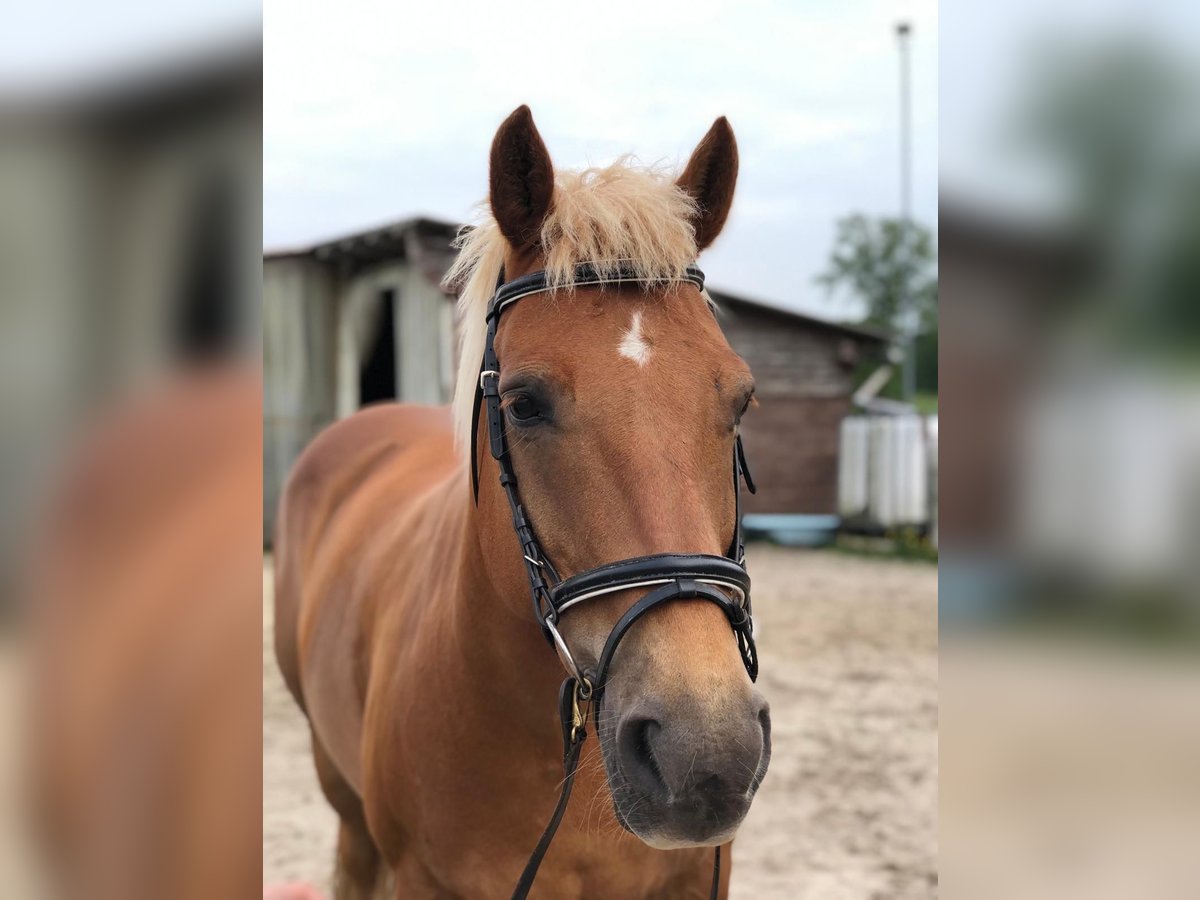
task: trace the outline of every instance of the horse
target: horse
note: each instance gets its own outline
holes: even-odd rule
[[[553,559],[556,579],[595,573],[613,560],[717,559],[737,533],[738,423],[754,402],[753,376],[725,339],[692,265],[721,232],[732,205],[738,165],[737,142],[726,118],[716,120],[678,176],[622,156],[612,166],[556,171],[527,106],[504,120],[491,145],[488,200],[475,227],[463,233],[446,283],[459,291],[459,370],[451,408],[388,404],[367,407],[321,432],[296,461],[281,498],[275,542],[277,659],[288,687],[308,719],[319,785],[339,818],[334,885],[337,897],[508,897],[553,807],[557,836],[543,859],[532,897],[728,897],[730,844],[767,770],[770,756],[770,710],[750,678],[747,620],[728,589],[694,584],[645,613],[646,588],[610,589],[554,617],[529,613],[530,585]],[[560,692],[563,664],[573,673],[576,726],[581,683],[605,693],[593,725],[598,735],[567,774],[585,801],[563,808],[562,750],[576,738]],[[539,288],[495,318],[488,307],[499,283],[516,284],[541,278]],[[727,860],[713,875],[713,847]],[[480,369],[489,352],[504,365]],[[548,621],[559,653],[547,646]]]

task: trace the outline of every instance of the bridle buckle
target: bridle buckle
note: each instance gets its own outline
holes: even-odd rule
[[[574,683],[572,698],[572,724],[570,734],[571,743],[576,743],[586,732],[586,725],[591,706],[589,700],[592,695],[592,685],[585,676],[579,676]],[[581,701],[584,707],[581,711]]]

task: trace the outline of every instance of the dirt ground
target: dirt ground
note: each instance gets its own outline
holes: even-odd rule
[[[938,650],[936,568],[930,565],[755,545],[749,551],[761,662],[760,685],[772,706],[773,754],[770,770],[735,844],[732,895],[735,900],[858,900],[862,898],[923,898],[937,895]],[[270,571],[264,579],[264,743],[263,858],[265,882],[303,879],[328,890],[335,833],[334,817],[315,784],[305,725],[278,675],[271,648]]]

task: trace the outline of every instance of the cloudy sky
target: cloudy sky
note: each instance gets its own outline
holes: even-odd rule
[[[918,220],[937,225],[937,0],[828,0],[824,2],[661,3],[637,2],[519,4],[465,2],[413,4],[349,2],[317,5],[291,0],[268,0],[265,7],[264,247],[291,247],[420,213],[461,222],[486,192],[486,153],[497,125],[517,105],[528,102],[557,166],[601,165],[628,151],[645,161],[681,165],[717,115],[728,115],[740,142],[741,173],[734,211],[726,231],[702,261],[713,285],[838,319],[854,312],[811,283],[828,254],[836,218],[847,213],[894,214],[898,207],[898,58],[893,24],[902,17],[914,22],[914,208]]]

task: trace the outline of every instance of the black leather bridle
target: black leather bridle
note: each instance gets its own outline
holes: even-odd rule
[[[662,604],[678,600],[699,599],[714,603],[724,612],[735,635],[744,665],[753,681],[758,677],[758,662],[752,631],[749,575],[745,567],[740,515],[740,484],[743,479],[752,494],[756,489],[747,467],[740,435],[735,440],[732,469],[735,504],[735,528],[727,554],[655,554],[608,563],[562,580],[538,540],[522,503],[506,437],[499,387],[500,363],[493,346],[503,311],[525,297],[554,290],[545,271],[537,271],[505,283],[503,271],[486,313],[486,339],[474,405],[471,454],[473,492],[478,497],[479,471],[477,437],[480,410],[485,407],[490,450],[499,467],[499,482],[507,495],[531,590],[535,617],[569,673],[558,693],[563,738],[565,777],[558,804],[513,893],[514,900],[524,900],[562,818],[571,792],[591,706],[599,716],[609,668],[621,640],[641,617]],[[622,615],[608,636],[595,669],[581,672],[557,626],[561,615],[570,608],[602,595],[638,588],[653,588]],[[624,269],[602,272],[587,264],[575,267],[575,287],[646,282],[635,273]],[[685,279],[702,291],[705,276],[693,265],[686,270]],[[720,848],[716,847],[711,895],[715,899],[719,883]]]

